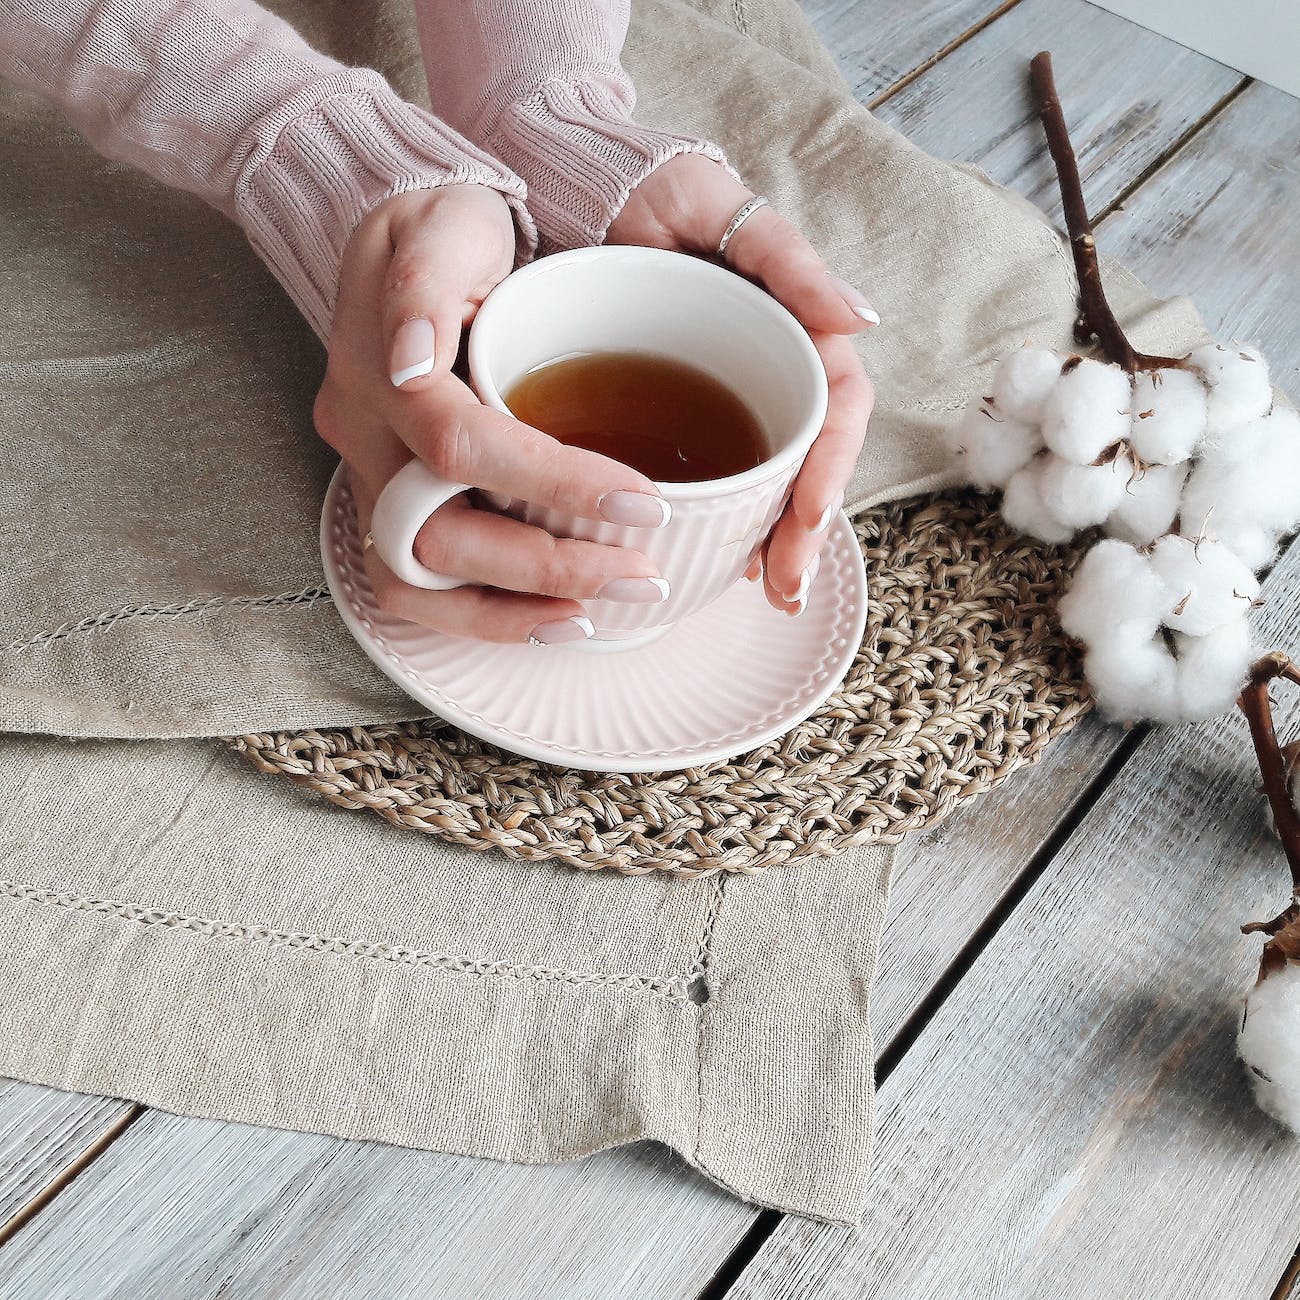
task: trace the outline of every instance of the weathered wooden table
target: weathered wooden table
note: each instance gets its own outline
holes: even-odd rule
[[[875,1002],[881,1052],[880,1135],[870,1216],[859,1234],[756,1210],[730,1198],[657,1147],[623,1148],[575,1165],[527,1168],[170,1116],[126,1103],[0,1082],[0,1294],[3,1300],[152,1300],[436,1297],[454,1300],[878,1297],[1284,1300],[1300,1273],[1300,1145],[1254,1110],[1232,1049],[1237,1002],[1254,969],[1259,943],[1237,933],[1240,921],[1273,914],[1285,895],[1281,855],[1264,828],[1244,726],[1236,719],[1172,733],[1111,730],[1090,719],[1012,782],[902,849]],[[929,152],[972,161],[1055,213],[1054,181],[1022,86],[1028,56],[1053,47],[1100,240],[1163,293],[1192,293],[1218,334],[1258,342],[1294,396],[1300,341],[1300,102],[1078,0],[808,0],[810,14],[862,100]],[[1300,542],[1282,558],[1265,585],[1264,640],[1300,650]]]

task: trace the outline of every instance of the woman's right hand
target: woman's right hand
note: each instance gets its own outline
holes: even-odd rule
[[[463,328],[513,264],[515,239],[510,208],[496,191],[479,185],[455,185],[393,196],[369,214],[352,236],[345,251],[325,376],[313,412],[318,433],[347,461],[362,535],[368,531],[376,498],[393,475],[414,456],[440,477],[592,519],[639,527],[661,527],[669,512],[650,479],[613,460],[568,446],[479,402],[471,390],[450,372]],[[370,546],[364,557],[378,604],[387,612],[442,632],[489,641],[556,644],[592,635],[581,601],[596,598],[657,603],[667,594],[654,563],[633,549],[554,537],[542,529],[478,508],[463,494],[436,511],[417,534],[415,558],[434,572],[467,579],[471,585],[438,592],[401,583]]]

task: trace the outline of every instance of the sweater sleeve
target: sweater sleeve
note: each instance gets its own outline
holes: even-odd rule
[[[0,74],[49,97],[99,152],[140,168],[167,184],[193,192],[241,224],[254,248],[323,339],[328,333],[344,246],[359,221],[385,198],[400,192],[466,181],[495,187],[512,203],[527,254],[535,242],[534,227],[523,205],[524,185],[515,175],[429,114],[403,101],[377,72],[346,67],[309,47],[291,27],[249,0],[0,0]]]
[[[630,0],[415,0],[433,110],[517,172],[529,188],[529,207],[547,246],[563,248],[601,243],[632,190],[662,162],[684,152],[699,153],[726,165],[725,155],[712,143],[644,128],[631,119],[636,93],[619,60],[629,23]]]

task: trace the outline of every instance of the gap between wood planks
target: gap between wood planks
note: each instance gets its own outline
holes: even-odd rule
[[[1300,1246],[1298,1245],[1296,1254],[1280,1280],[1270,1300],[1291,1300],[1298,1295],[1297,1286],[1300,1282]]]
[[[1125,766],[1151,727],[1143,725],[1133,728],[1072,805],[1014,883],[953,958],[942,975],[901,1026],[877,1060],[876,1085],[884,1082],[969,968],[1074,833],[1094,803]],[[1092,214],[1096,227],[1125,206],[1130,198],[1254,83],[1252,78],[1245,77],[1185,130],[1111,201]],[[696,1300],[722,1300],[776,1230],[784,1215],[776,1210],[762,1210],[701,1292]],[[1009,0],[866,104],[873,111],[1016,6],[1021,0]],[[1300,1244],[1295,1257],[1279,1282],[1272,1300],[1300,1300]]]
[[[1122,211],[1130,198],[1164,167],[1196,136],[1241,96],[1254,82],[1253,78],[1243,77],[1238,84],[1229,91],[1208,110],[1175,139],[1162,156],[1152,162],[1124,187],[1116,197],[1097,211],[1090,213],[1093,224],[1098,227],[1109,217],[1118,211]]]
[[[965,44],[1019,4],[1022,0],[1005,0],[970,27],[864,104],[873,111],[931,69],[953,52]]]
[[[114,1119],[96,1139],[12,1215],[8,1221],[0,1225],[0,1248],[4,1245],[69,1186],[101,1155],[122,1136],[147,1111],[144,1105],[133,1103],[128,1109]]]

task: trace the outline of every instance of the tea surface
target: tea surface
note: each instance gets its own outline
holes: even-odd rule
[[[758,466],[769,454],[761,427],[746,402],[713,377],[679,360],[646,353],[609,352],[585,354],[547,363],[524,375],[504,394],[505,403],[517,418],[569,445],[582,447],[616,459],[661,482],[688,482],[728,477]]]

